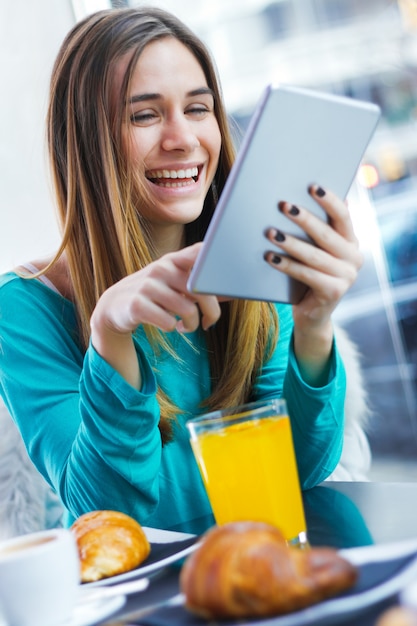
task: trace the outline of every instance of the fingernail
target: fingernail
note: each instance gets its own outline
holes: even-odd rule
[[[202,327],[204,331],[209,331],[209,330],[214,328],[215,327],[217,322],[214,322],[214,323],[207,325],[207,326],[203,324]]]
[[[321,198],[325,196],[326,192],[325,191],[322,187],[317,187],[315,190],[315,195]]]
[[[292,205],[289,211],[289,214],[293,216],[295,216],[299,214],[300,212],[297,206],[293,205]]]
[[[277,230],[275,233],[274,238],[275,241],[280,242],[284,242],[286,238],[284,233],[280,232],[282,231]]]
[[[273,264],[277,265],[281,263],[281,257],[278,255],[273,255],[270,260]]]

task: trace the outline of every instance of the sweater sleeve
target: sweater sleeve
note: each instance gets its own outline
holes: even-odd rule
[[[158,427],[159,415],[154,374],[140,347],[136,346],[144,383],[141,391],[135,390],[101,358],[90,344],[84,356],[76,340],[76,323],[72,304],[34,280],[26,281],[11,274],[0,281],[0,389],[7,406],[19,428],[34,464],[57,493],[72,516],[76,517],[87,510],[113,508],[125,511],[140,520],[148,517],[158,504],[158,476],[162,447]]]
[[[331,356],[331,365],[327,382],[323,387],[311,387],[302,378],[293,349],[293,325],[291,307],[287,305],[277,305],[279,321],[279,334],[277,346],[269,361],[265,363],[255,384],[254,395],[256,399],[276,397],[285,397],[291,423],[301,485],[303,489],[308,489],[320,483],[331,474],[340,459],[343,443],[344,415],[344,406],[346,383],[345,369],[334,343]]]

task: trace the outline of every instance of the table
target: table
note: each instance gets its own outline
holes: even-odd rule
[[[303,493],[310,543],[314,545],[327,545],[337,548],[347,548],[386,543],[406,539],[417,539],[417,483],[331,482],[327,482]],[[149,588],[145,593],[129,596],[126,605],[107,622],[107,626],[115,626],[132,612],[139,610],[145,606],[155,604],[173,597],[179,593],[178,582],[179,566],[171,566],[152,581]],[[396,603],[397,598],[390,598],[382,603],[367,610],[354,618],[355,626],[374,626],[378,616],[388,607]],[[346,620],[339,619],[333,623],[348,625],[352,623],[351,617]],[[131,620],[123,624],[141,624],[141,619]],[[262,621],[252,622],[251,626],[262,625]],[[268,619],[268,626],[272,625],[274,620]],[[203,523],[209,520],[199,520]],[[325,623],[332,625],[331,621]]]

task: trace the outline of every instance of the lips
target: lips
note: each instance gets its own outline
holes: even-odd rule
[[[198,167],[190,167],[192,168],[178,169],[177,170],[171,169],[151,170],[146,173],[147,179],[154,184],[163,187],[181,187],[195,184],[198,179],[199,171]]]

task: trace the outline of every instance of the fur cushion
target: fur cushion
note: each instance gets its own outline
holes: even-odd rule
[[[63,510],[58,498],[29,459],[28,455],[19,432],[8,411],[2,399],[0,399],[0,540],[23,534],[38,531],[46,528],[61,526]]]

